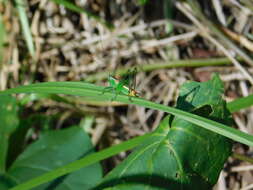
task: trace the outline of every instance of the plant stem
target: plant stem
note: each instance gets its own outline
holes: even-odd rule
[[[250,163],[253,164],[253,158],[251,158],[241,154],[234,153],[233,152],[232,157],[242,161],[245,161]]]
[[[179,60],[175,60],[164,62],[166,61],[153,61],[151,62],[153,63],[149,64],[142,65],[140,70],[143,71],[151,71],[159,69],[163,69],[183,67],[198,67],[211,66],[226,65],[230,65],[231,63],[229,59],[227,58],[212,58],[208,59],[197,59]],[[126,73],[130,67],[122,67],[113,72],[114,71],[101,72],[97,74],[91,75],[84,80],[87,82],[92,82],[99,81],[105,79],[109,76],[110,73],[114,73],[117,75],[121,75]]]

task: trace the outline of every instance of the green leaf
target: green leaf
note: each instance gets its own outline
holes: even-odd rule
[[[79,127],[73,127],[58,131],[50,131],[46,132],[41,136],[39,140],[29,146],[18,158],[14,163],[8,172],[8,175],[12,177],[17,181],[21,183],[37,176],[39,176],[56,168],[60,167],[76,160],[85,155],[87,155],[93,152],[93,148],[89,138],[87,134]],[[36,189],[55,189],[59,190],[64,189],[89,189],[96,184],[98,180],[102,178],[102,172],[101,168],[99,164],[95,164],[79,170],[68,175],[63,176],[51,182],[37,187]]]
[[[5,175],[1,175],[0,173],[0,189],[3,190],[8,190],[12,187],[18,184],[12,179],[12,178]]]
[[[117,154],[125,150],[129,150],[135,147],[145,140],[151,134],[145,134],[145,135],[134,138],[124,142],[105,149],[96,153],[91,154],[81,159],[65,165],[46,173],[40,176],[34,178],[14,187],[10,189],[13,190],[26,190],[31,189],[39,185],[47,182],[52,180],[56,178],[67,174],[85,167],[98,162],[105,159]]]
[[[18,127],[15,131],[10,137],[9,140],[9,144],[8,159],[6,164],[6,168],[9,168],[16,159],[20,153],[24,150],[26,139],[27,132],[31,126],[30,127],[30,123],[26,120],[24,120],[20,119],[20,121]]]
[[[53,114],[47,115],[38,113],[34,112],[36,113],[31,114],[27,117],[20,119],[20,121],[18,127],[15,131],[10,137],[9,142],[9,148],[8,155],[7,168],[11,166],[12,164],[23,151],[25,147],[27,138],[33,134],[34,130],[38,130],[43,131],[50,129],[53,125],[53,121],[58,120],[60,114],[56,115],[57,114]],[[36,126],[36,129],[32,127]]]
[[[8,150],[9,142],[10,135],[14,132],[18,125],[19,121],[17,111],[18,113],[18,109],[16,99],[10,96],[5,95],[7,96],[0,96],[0,151],[0,173],[4,173],[6,168],[6,162]]]
[[[133,153],[107,176],[103,180],[99,186],[95,189],[111,188],[115,190],[132,189],[136,190],[149,189],[155,190],[168,189],[210,189],[217,181],[219,174],[222,169],[224,164],[231,153],[232,143],[229,139],[215,133],[199,127],[178,117],[171,116],[167,116],[156,131]],[[226,107],[226,103],[222,100],[223,88],[222,82],[216,74],[212,80],[204,83],[188,82],[181,87],[180,94],[177,104],[178,108],[224,123],[229,124],[231,120],[231,116]]]

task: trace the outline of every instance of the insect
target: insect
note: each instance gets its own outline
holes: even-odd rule
[[[117,95],[120,94],[128,95],[129,96],[129,100],[131,100],[131,97],[138,97],[139,95],[139,93],[135,91],[136,80],[136,76],[137,70],[135,67],[133,70],[127,70],[129,71],[120,78],[122,79],[118,79],[111,75],[110,74],[108,78],[109,86],[107,87],[105,87],[103,93],[107,91],[113,91],[115,94],[112,100],[116,99]]]

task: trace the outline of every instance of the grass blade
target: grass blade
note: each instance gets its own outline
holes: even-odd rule
[[[227,104],[227,106],[230,112],[235,112],[245,108],[247,108],[253,105],[253,95],[249,95],[249,96],[237,99]]]
[[[128,96],[122,95],[118,95],[117,100],[126,103],[138,105],[171,113],[186,120],[196,124],[214,132],[218,133],[232,139],[250,146],[253,146],[253,136],[239,131],[230,127],[224,125],[190,113],[186,112],[173,108],[158,104],[139,98],[133,97],[131,101],[130,101]],[[96,100],[110,100],[114,95],[114,93],[108,93],[102,94],[104,87],[98,86],[92,84],[80,82],[47,82],[45,83],[41,83],[24,86],[22,86],[4,91],[0,92],[0,95],[6,94],[21,93],[56,93],[72,95],[85,96],[94,96]],[[109,157],[118,153],[132,148],[136,146],[141,142],[146,139],[147,135],[135,138],[123,143],[119,145],[114,146],[84,158],[75,162],[69,164],[65,166],[52,171],[12,188],[12,190],[19,190],[30,189],[34,187],[76,170],[83,167],[87,166],[91,164]],[[238,110],[237,104],[232,102],[227,105],[232,110]],[[253,103],[252,98],[245,97],[239,101],[243,101],[247,100],[248,105]],[[245,108],[246,104],[242,107]]]
[[[33,38],[30,30],[28,18],[26,12],[24,2],[26,1],[20,0],[15,0],[16,7],[18,11],[19,15],[19,17],[21,24],[23,32],[24,37],[30,54],[33,58],[35,54],[34,42],[33,44]]]
[[[62,167],[56,169],[45,174],[28,181],[12,188],[9,190],[24,190],[31,189],[34,187],[52,180],[56,178],[64,175],[82,168],[100,161],[101,160],[108,158],[122,151],[125,151],[133,148],[138,145],[142,142],[148,137],[150,136],[150,134],[146,134],[146,135],[141,136],[111,147],[96,153],[91,154],[79,160],[66,165]]]
[[[149,101],[145,100],[141,98],[132,97],[130,101],[128,96],[119,94],[117,97],[117,101],[130,104],[133,104],[169,113],[179,117],[180,118],[195,124],[209,130],[224,136],[233,140],[249,146],[253,146],[253,136],[245,133],[238,130],[222,124],[187,112],[171,107],[159,104]],[[109,92],[102,95],[104,87],[98,86],[92,84],[79,82],[48,82],[44,83],[41,83],[24,86],[22,86],[4,91],[0,92],[0,94],[25,93],[52,93],[73,95],[82,96],[95,97],[96,100],[110,100],[116,95],[112,92]]]

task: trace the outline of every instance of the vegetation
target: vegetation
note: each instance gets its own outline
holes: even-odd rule
[[[88,2],[62,0],[24,1],[17,0],[9,1],[1,0],[0,5],[0,59],[1,63],[0,76],[0,189],[22,190],[28,189],[190,189],[251,188],[251,183],[245,177],[245,169],[237,172],[236,168],[253,161],[249,156],[253,140],[250,127],[252,113],[249,107],[253,104],[251,66],[253,62],[251,57],[252,49],[252,5],[250,1],[238,2],[213,1],[208,6],[197,0],[177,1],[164,0],[134,1],[111,1],[101,2],[93,0]],[[222,179],[227,181],[222,188]]]

